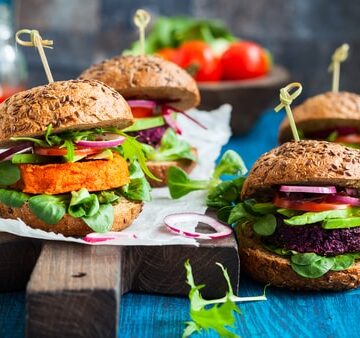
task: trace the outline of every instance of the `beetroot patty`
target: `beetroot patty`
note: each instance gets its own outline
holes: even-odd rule
[[[160,126],[162,127],[157,127],[144,130],[136,132],[130,133],[133,136],[137,136],[137,140],[142,143],[144,143],[153,146],[158,146],[165,132],[168,128],[168,126]]]
[[[353,252],[360,252],[360,227],[345,229],[326,230],[321,227],[320,223],[302,226],[289,226],[283,223],[282,219],[279,218],[276,230],[273,235],[263,238],[264,242],[268,244],[272,244],[278,247],[303,253],[306,252],[313,252],[320,255],[327,256],[331,256]]]

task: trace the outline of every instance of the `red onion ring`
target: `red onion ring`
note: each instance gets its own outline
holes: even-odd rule
[[[360,206],[360,199],[358,198],[348,196],[340,195],[331,195],[326,198],[326,202],[333,203],[344,204],[348,204],[352,206]]]
[[[75,143],[78,145],[78,146],[90,148],[110,148],[115,147],[121,144],[125,141],[126,138],[122,136],[120,136],[115,139],[110,140],[94,141],[81,140]]]
[[[336,188],[335,186],[324,186],[320,187],[316,186],[297,186],[285,185],[281,185],[279,191],[284,192],[293,192],[306,193],[327,194],[335,194],[337,193]]]
[[[20,152],[24,152],[32,149],[33,143],[31,142],[27,142],[17,145],[14,146],[0,153],[0,161],[9,160],[12,156],[13,155]]]
[[[173,107],[169,105],[164,105],[163,107],[168,110],[171,110],[178,113],[182,114],[190,120],[202,128],[206,130],[208,129],[208,128],[195,119],[185,112],[176,108]]]
[[[147,100],[127,100],[128,105],[131,107],[140,107],[152,109],[155,109],[157,104],[155,101]]]
[[[203,214],[195,213],[187,212],[189,213],[177,213],[169,215],[164,218],[164,222],[169,230],[185,237],[195,238],[202,239],[216,239],[223,238],[227,237],[232,234],[232,229],[228,226],[209,216]],[[175,224],[182,222],[187,222],[190,221],[196,221],[205,223],[209,225],[216,230],[216,233],[207,234],[194,231],[184,231],[178,226]]]

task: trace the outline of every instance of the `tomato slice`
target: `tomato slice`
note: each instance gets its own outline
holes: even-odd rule
[[[340,143],[353,143],[360,144],[360,135],[358,134],[350,134],[346,135],[338,136],[335,140],[335,142]]]
[[[138,107],[131,107],[131,109],[132,113],[135,118],[152,117],[153,115],[153,110],[152,108]]]
[[[34,149],[35,154],[46,156],[63,156],[67,155],[67,150],[66,148],[52,147],[48,148],[36,147]],[[75,152],[75,155],[89,155],[96,154],[102,151],[104,149],[88,148],[76,148],[74,152]]]
[[[321,202],[317,202],[297,200],[292,201],[287,199],[276,196],[273,201],[274,205],[280,208],[284,208],[289,209],[310,212],[317,212],[330,210],[343,209],[350,207],[350,204],[340,204]]]

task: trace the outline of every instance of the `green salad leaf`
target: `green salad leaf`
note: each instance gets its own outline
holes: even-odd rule
[[[197,159],[194,153],[193,153],[191,145],[187,141],[180,139],[172,128],[168,128],[164,134],[161,140],[160,146],[152,153],[152,157],[148,158],[149,160],[162,161],[172,161],[182,159],[186,159],[196,161]]]
[[[98,200],[100,204],[107,204],[112,203],[119,199],[119,196],[113,191],[101,191],[101,192],[97,194]]]
[[[151,117],[145,118],[140,118],[135,120],[134,124],[133,124],[125,129],[123,129],[123,132],[132,132],[139,131],[162,126],[165,125],[165,121],[163,117],[164,116],[155,116]]]
[[[15,183],[19,180],[20,180],[20,171],[17,165],[11,163],[11,161],[2,161],[4,162],[0,162],[0,186],[6,186],[11,185]]]
[[[114,219],[114,209],[112,205],[110,204],[101,204],[98,211],[95,215],[91,216],[86,216],[82,217],[82,220],[95,232],[102,233],[110,231],[112,227]]]
[[[202,298],[200,291],[205,285],[196,285],[193,277],[191,265],[187,259],[185,264],[187,279],[187,283],[190,287],[189,300],[190,298],[190,316],[193,321],[186,322],[186,327],[183,334],[183,337],[188,337],[193,333],[211,329],[215,330],[221,337],[239,337],[234,333],[227,329],[230,328],[234,328],[235,320],[234,313],[240,313],[240,309],[238,307],[231,299],[233,292],[229,277],[226,270],[221,264],[217,263],[221,268],[228,285],[228,291],[222,304],[217,304],[217,302],[206,300]],[[209,308],[209,304],[214,306]]]
[[[291,256],[290,261],[291,266],[294,271],[301,276],[305,278],[318,278],[322,276],[332,269],[334,265],[335,259],[332,257],[327,257],[319,256],[313,253],[306,253],[302,254],[300,253]]]
[[[30,210],[41,220],[48,224],[56,224],[62,219],[66,212],[66,201],[64,196],[47,195],[35,195],[37,196],[30,197],[28,201]]]
[[[90,194],[87,189],[83,188],[77,192],[75,191],[71,192],[71,199],[68,208],[68,212],[71,216],[76,218],[85,217],[90,217],[96,215],[99,210],[100,205],[96,194]]]
[[[126,185],[121,188],[122,195],[131,200],[146,201],[151,201],[151,189],[150,185],[145,176],[138,162],[136,160],[130,164],[129,170],[130,172],[130,183]]]
[[[10,207],[20,208],[29,198],[29,195],[26,194],[15,190],[5,189],[0,189],[0,202]]]
[[[11,162],[14,164],[40,164],[49,163],[49,157],[35,154],[16,154],[12,157]]]
[[[322,227],[325,229],[339,229],[356,227],[360,226],[360,217],[348,217],[350,218],[329,219],[325,219],[323,223],[322,222]]]
[[[241,176],[245,175],[248,171],[243,160],[242,159],[236,152],[232,150],[227,150],[224,154],[220,160],[219,164],[216,166],[213,174],[212,177],[216,179],[225,174],[228,175],[237,175]]]
[[[193,191],[202,190],[206,190],[208,187],[208,181],[204,180],[194,180],[190,179],[186,173],[181,169],[177,167],[170,167],[168,170],[168,185],[171,197],[171,198],[176,199],[180,198],[184,196]]]
[[[255,221],[253,225],[253,230],[259,235],[264,236],[268,236],[272,235],[275,231],[277,226],[277,222],[276,217],[272,214],[267,214],[262,216]]]
[[[355,258],[356,256],[352,254],[342,254],[344,255],[339,255],[334,257],[334,263],[331,269],[333,271],[341,271],[347,269],[351,266],[352,266],[355,261]]]

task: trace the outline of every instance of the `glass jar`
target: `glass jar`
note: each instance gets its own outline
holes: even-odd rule
[[[13,28],[13,19],[10,1],[0,0],[0,103],[13,94],[26,88],[27,71],[24,57],[20,49],[15,46],[15,38]]]

